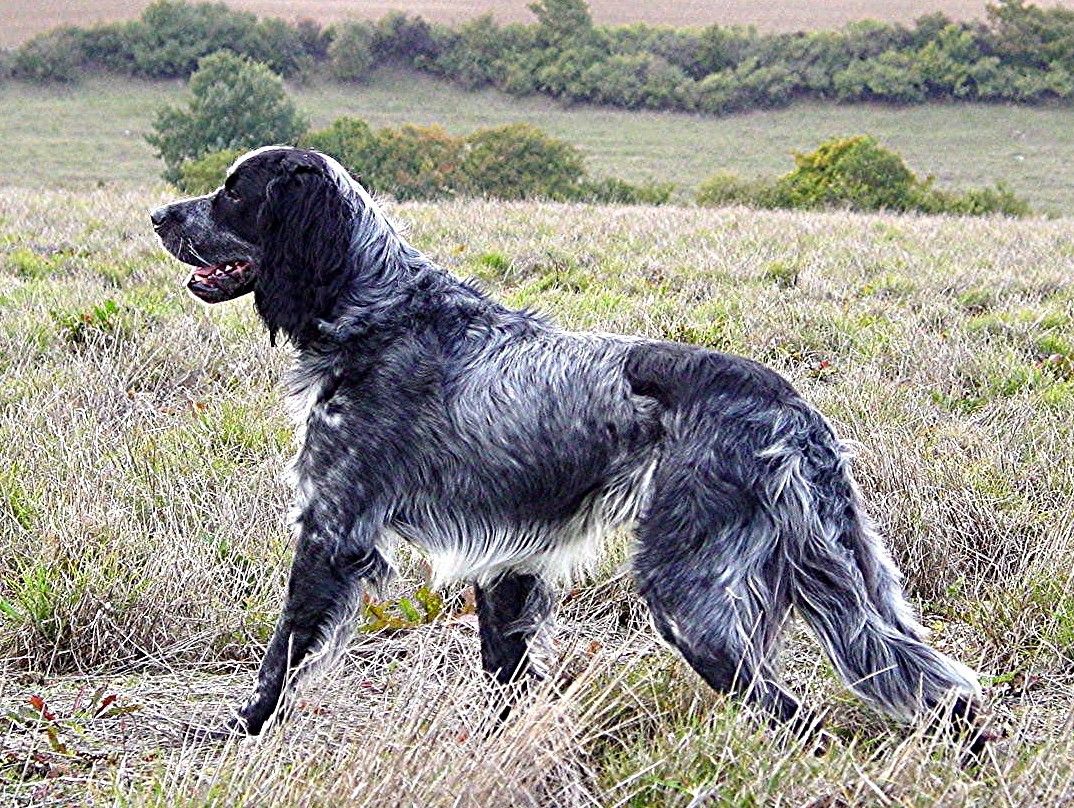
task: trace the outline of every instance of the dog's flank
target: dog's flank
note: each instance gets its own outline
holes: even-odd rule
[[[152,216],[164,243],[183,261],[209,255],[213,273],[196,272],[190,291],[211,302],[250,291],[270,333],[283,333],[299,350],[291,388],[302,445],[294,461],[296,554],[286,604],[261,668],[256,695],[240,711],[233,725],[255,734],[287,699],[296,675],[341,644],[362,589],[389,574],[388,538],[399,535],[429,553],[439,582],[459,578],[476,581],[483,665],[501,681],[541,671],[533,652],[548,636],[555,585],[577,573],[612,529],[632,529],[636,533],[635,578],[659,632],[713,688],[734,692],[805,729],[817,723],[778,680],[774,652],[789,613],[804,616],[850,689],[873,705],[903,720],[953,702],[959,719],[973,724],[978,685],[972,672],[928,646],[902,595],[900,577],[864,511],[842,445],[823,418],[779,375],[749,360],[689,346],[633,338],[567,332],[528,312],[510,310],[436,266],[398,235],[365,192],[329,157],[302,150],[273,147],[238,160],[222,192],[166,207]],[[233,260],[245,261],[239,284]]]

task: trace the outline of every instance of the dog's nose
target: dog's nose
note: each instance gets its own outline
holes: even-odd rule
[[[150,218],[154,228],[159,228],[169,218],[170,212],[169,206],[162,206],[155,209],[150,212]]]

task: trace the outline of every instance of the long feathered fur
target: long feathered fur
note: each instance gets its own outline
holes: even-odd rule
[[[739,691],[785,721],[813,722],[779,680],[773,653],[789,613],[798,612],[815,631],[836,669],[855,693],[895,717],[908,720],[953,698],[970,714],[978,692],[973,672],[929,647],[902,594],[899,575],[865,512],[842,445],[827,422],[777,373],[745,359],[690,346],[624,337],[567,332],[528,312],[507,309],[473,286],[453,278],[406,242],[357,183],[330,158],[299,150],[281,150],[259,218],[261,261],[254,301],[271,334],[282,333],[299,349],[291,392],[303,442],[293,465],[297,551],[285,609],[262,669],[257,692],[236,719],[244,730],[257,732],[279,703],[291,672],[328,645],[337,645],[361,586],[387,574],[387,537],[400,536],[428,552],[440,582],[460,578],[477,581],[484,666],[504,681],[529,668],[530,648],[547,633],[555,584],[571,577],[615,528],[636,530],[635,576],[659,631],[715,689]]]

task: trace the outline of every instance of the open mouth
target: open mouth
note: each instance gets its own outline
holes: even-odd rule
[[[256,267],[248,261],[232,262],[200,267],[194,270],[186,286],[197,298],[209,303],[216,303],[233,299],[252,290],[256,277]]]

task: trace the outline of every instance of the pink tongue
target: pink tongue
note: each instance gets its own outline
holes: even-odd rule
[[[197,279],[205,279],[211,276],[216,272],[217,268],[216,266],[207,266],[195,270],[193,274]]]

